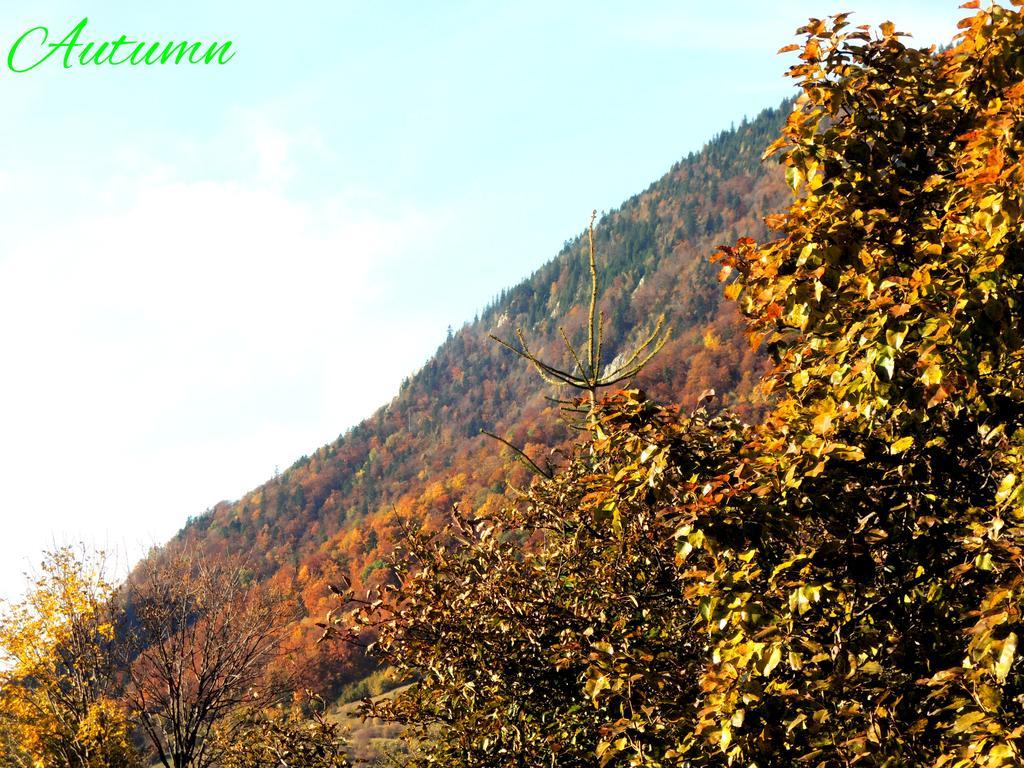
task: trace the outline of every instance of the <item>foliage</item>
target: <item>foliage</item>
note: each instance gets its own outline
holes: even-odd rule
[[[349,762],[339,727],[325,718],[321,701],[314,699],[312,712],[308,716],[300,712],[260,712],[252,715],[228,734],[220,735],[224,741],[218,768],[265,768],[271,766],[278,768],[348,768]]]
[[[5,764],[20,766],[60,765],[72,768],[130,768],[136,759],[127,735],[123,712],[108,698],[114,694],[114,655],[115,611],[110,602],[113,590],[105,575],[103,555],[87,557],[69,546],[45,554],[38,576],[31,581],[25,600],[5,606],[0,621],[0,756]]]
[[[382,668],[342,688],[336,703],[342,705],[360,701],[367,698],[375,698],[387,693],[401,685],[392,670],[386,668]]]
[[[132,724],[123,705],[111,699],[104,698],[97,701],[91,705],[86,716],[79,725],[77,738],[85,747],[90,756],[88,764],[91,768],[133,768],[141,764],[132,737]]]
[[[721,257],[740,279],[728,287],[778,363],[765,384],[778,406],[749,446],[723,503],[691,518],[682,530],[691,542],[689,595],[702,601],[714,658],[701,675],[702,723],[689,747],[713,744],[736,763],[980,766],[1020,765],[1024,724],[1024,678],[1016,647],[1021,633],[1023,408],[1021,201],[1024,83],[1020,42],[1024,21],[1018,11],[994,7],[964,20],[957,45],[943,52],[906,48],[891,23],[876,38],[846,25],[845,15],[806,25],[800,64],[791,70],[804,92],[776,145],[796,196],[790,211],[772,221],[782,237],[761,247],[746,239]]]
[[[664,513],[693,504],[739,446],[737,422],[701,411],[680,420],[676,411],[656,406],[636,391],[625,391],[598,403],[589,423],[592,440],[582,445],[555,478],[535,481],[523,502],[489,516],[470,519],[455,510],[451,529],[438,533],[409,529],[406,552],[395,563],[395,579],[366,603],[348,594],[357,609],[340,621],[352,642],[370,634],[377,658],[419,682],[392,698],[366,703],[363,715],[409,724],[426,744],[422,764],[447,766],[592,765],[601,741],[610,744],[599,751],[607,762],[627,744],[650,760],[661,759],[673,742],[674,722],[690,709],[697,694],[695,650],[704,644],[683,599],[681,575],[674,564],[673,517]]]

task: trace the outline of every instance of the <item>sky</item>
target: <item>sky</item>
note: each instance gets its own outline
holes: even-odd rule
[[[224,66],[63,67],[56,58],[28,73],[0,69],[0,491],[0,598],[16,596],[45,547],[77,542],[111,551],[123,567],[221,499],[235,499],[384,405],[445,338],[498,294],[536,269],[585,226],[591,209],[613,209],[718,132],[793,93],[787,59],[775,53],[808,17],[853,10],[856,23],[893,21],[923,45],[952,39],[960,0],[803,0],[707,2],[354,2],[310,0],[300,4],[183,0],[167,3],[6,0],[0,7],[0,64],[19,35],[41,25],[57,40],[88,16],[83,40],[230,41],[237,55]]]

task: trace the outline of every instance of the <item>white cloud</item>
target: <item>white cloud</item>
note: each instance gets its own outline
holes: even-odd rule
[[[387,288],[370,277],[375,265],[437,235],[438,222],[413,210],[383,215],[347,196],[310,204],[289,197],[269,182],[182,182],[150,173],[132,189],[119,192],[119,206],[97,216],[60,218],[45,232],[8,232],[15,242],[0,264],[0,511],[7,533],[0,540],[0,594],[10,592],[15,575],[49,542],[81,537],[135,554],[173,532],[185,519],[224,497],[235,497],[325,441],[384,401],[419,355],[417,342],[385,352],[373,332],[377,292]],[[265,181],[288,162],[287,143],[276,149],[256,135],[257,150],[266,156]],[[361,386],[367,361],[382,386]]]

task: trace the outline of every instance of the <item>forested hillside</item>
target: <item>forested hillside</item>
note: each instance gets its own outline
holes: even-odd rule
[[[483,511],[499,502],[510,483],[524,484],[529,474],[508,450],[479,433],[482,428],[498,433],[541,463],[570,436],[549,398],[559,393],[539,385],[530,368],[488,336],[511,338],[520,327],[543,356],[561,361],[566,353],[558,328],[563,326],[574,342],[583,339],[589,282],[584,238],[576,236],[550,262],[520,284],[502,293],[479,317],[453,334],[422,369],[410,377],[392,402],[331,443],[298,460],[290,469],[235,502],[223,502],[188,524],[170,547],[187,546],[213,560],[239,553],[250,562],[257,576],[300,596],[306,616],[319,618],[330,605],[329,583],[344,573],[356,584],[371,584],[394,540],[396,518],[434,521],[454,503]],[[675,165],[665,176],[598,221],[595,231],[603,307],[608,320],[605,341],[609,361],[637,339],[662,312],[672,329],[671,340],[640,378],[639,385],[659,400],[690,405],[708,388],[743,417],[756,415],[750,397],[764,364],[743,337],[735,305],[724,300],[708,255],[741,235],[764,235],[763,216],[784,204],[785,186],[776,166],[761,164],[763,148],[777,135],[791,105],[786,103],[719,135]],[[318,634],[311,618],[295,626],[294,639],[302,646],[310,681],[320,688],[335,686],[360,673],[359,665],[316,664]]]

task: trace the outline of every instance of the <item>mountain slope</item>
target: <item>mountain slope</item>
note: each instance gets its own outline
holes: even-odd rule
[[[296,592],[312,619],[294,628],[312,683],[320,687],[340,684],[360,673],[358,662],[347,667],[317,654],[311,623],[332,604],[327,584],[343,573],[358,583],[372,583],[396,536],[396,516],[436,525],[453,502],[474,509],[500,503],[508,483],[527,483],[528,471],[512,460],[510,452],[479,434],[481,427],[499,433],[539,461],[571,436],[547,397],[558,393],[540,384],[529,367],[487,337],[491,333],[510,339],[520,326],[543,359],[564,361],[558,327],[563,326],[576,343],[583,337],[589,285],[584,238],[578,236],[528,279],[504,293],[474,321],[453,334],[424,367],[404,383],[396,399],[363,422],[236,502],[224,502],[188,524],[168,547],[189,546],[212,558],[241,554],[251,562],[255,577]],[[673,338],[641,376],[638,384],[659,399],[688,406],[708,387],[742,414],[753,415],[750,393],[764,363],[742,338],[736,310],[722,299],[715,268],[706,259],[720,243],[732,243],[739,235],[764,236],[763,216],[782,207],[787,192],[775,167],[758,162],[763,148],[776,136],[790,106],[786,103],[722,134],[674,166],[665,176],[600,220],[595,234],[602,275],[602,305],[608,318],[606,345],[609,359],[630,346],[663,312],[673,329]]]

